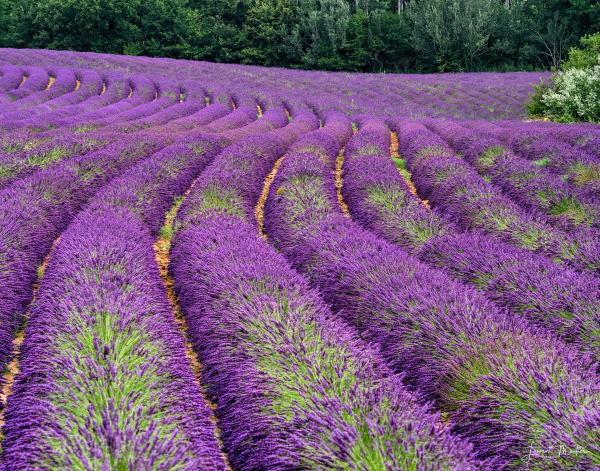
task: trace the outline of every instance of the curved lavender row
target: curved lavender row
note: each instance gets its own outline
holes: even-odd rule
[[[257,119],[256,107],[244,106],[235,108],[231,113],[230,113],[224,117],[217,120],[205,127],[205,132],[217,133],[245,126],[251,123]]]
[[[252,135],[271,131],[276,128],[280,128],[288,124],[288,119],[283,109],[284,108],[274,108],[265,113],[258,119],[245,126],[235,129],[228,130],[220,133],[221,136],[236,141]]]
[[[127,94],[121,99],[101,108],[90,111],[71,117],[66,118],[53,123],[54,126],[72,125],[105,119],[107,115],[111,115],[117,119],[121,118],[125,119],[129,118],[134,120],[136,112],[135,109],[151,102],[155,99],[157,91],[156,86],[152,81],[145,77],[141,76],[133,76],[129,81]],[[130,114],[126,114],[129,110]]]
[[[136,73],[158,76],[170,76],[175,70],[182,79],[201,79],[209,91],[220,87],[230,90],[240,90],[259,99],[264,95],[280,98],[285,97],[286,101],[302,107],[312,103],[320,113],[334,109],[350,114],[367,113],[390,116],[401,114],[408,116],[450,116],[463,119],[481,117],[493,119],[504,118],[520,119],[525,112],[523,104],[535,83],[539,83],[540,77],[548,77],[549,73],[511,73],[403,75],[393,74],[355,74],[292,70],[192,61],[134,57],[121,57],[104,54],[2,49],[2,57],[16,65],[37,64],[46,65],[60,63],[66,66],[118,71],[127,74]]]
[[[140,118],[144,118],[160,112],[169,107],[179,102],[181,88],[175,82],[168,80],[164,80],[154,85],[154,97],[150,100],[132,108],[116,114],[108,115],[104,114],[102,118],[94,120],[93,125],[96,127],[101,127],[117,123],[126,123]]]
[[[422,261],[446,271],[455,278],[474,285],[485,293],[487,297],[497,304],[508,308],[511,312],[546,328],[567,342],[575,344],[580,350],[589,352],[600,366],[600,281],[596,277],[559,267],[547,259],[492,239],[484,235],[461,233],[432,238],[422,247],[417,255]]]
[[[60,119],[54,121],[42,127],[42,131],[50,129],[54,126],[62,126],[66,124],[72,125],[80,121],[100,120],[106,118],[107,115],[119,115],[154,100],[156,93],[156,87],[154,83],[145,77],[136,76],[128,81],[126,93],[124,97],[117,102],[112,103],[99,109],[75,115],[75,119],[69,117],[66,122]],[[10,129],[16,126],[14,121],[9,115],[4,118],[0,118],[0,126]],[[13,112],[20,119],[23,112]]]
[[[400,135],[401,151],[414,178],[414,182],[420,194],[442,210],[464,230],[477,230],[516,246],[545,255],[557,261],[564,262],[576,269],[594,272],[600,271],[600,256],[599,241],[595,239],[591,233],[580,232],[567,237],[565,233],[549,225],[537,215],[523,210],[480,176],[472,167],[457,156],[440,137],[430,131],[422,124],[409,122],[401,119],[393,119],[388,122]]]
[[[434,210],[426,209],[410,191],[406,183],[396,170],[389,156],[389,130],[381,120],[371,119],[363,122],[358,133],[346,144],[343,194],[353,219],[379,236],[396,244],[426,263],[445,270],[454,278],[473,285],[498,305],[508,308],[514,316],[522,316],[530,322],[543,326],[566,341],[574,343],[582,350],[590,352],[600,365],[600,279],[560,267],[545,258],[494,240],[486,235],[462,233]]]
[[[20,365],[21,370],[7,409],[3,455],[4,469],[29,469],[40,466],[49,469],[109,467],[143,469],[224,469],[208,407],[201,398],[186,357],[182,338],[174,322],[154,258],[148,225],[155,234],[174,196],[182,194],[193,179],[218,153],[220,146],[215,139],[205,138],[171,146],[142,162],[97,194],[91,207],[78,216],[62,236],[43,279],[27,330]]]
[[[47,71],[39,67],[28,66],[22,68],[23,73],[22,75],[22,79],[16,89],[10,90],[3,96],[9,99],[1,101],[0,103],[11,103],[19,99],[23,98],[32,93],[40,91],[45,89],[48,83],[49,77]]]
[[[47,138],[27,137],[12,139],[8,138],[0,139],[4,152],[0,153],[0,188],[4,188],[19,179],[66,159],[102,148],[110,142],[116,140],[115,135],[95,138],[90,138],[79,135],[73,135],[69,133],[58,135],[51,139]]]
[[[164,220],[164,216],[172,205],[173,197],[182,195],[189,187],[197,176],[212,162],[215,157],[230,142],[218,136],[200,135],[182,139],[158,151],[148,158],[137,164],[124,175],[112,181],[94,196],[94,203],[99,202],[117,207],[127,207],[147,228],[153,238],[157,237]]]
[[[195,100],[202,101],[205,105],[208,97],[209,99],[209,94],[207,89],[204,83],[194,80],[183,80],[181,85],[183,96],[183,101]]]
[[[255,98],[250,94],[245,91],[234,91],[229,94],[232,102],[235,108],[239,108],[243,107],[252,108],[257,112],[257,102]]]
[[[116,125],[97,129],[93,123],[81,126],[79,132],[74,134],[67,132],[60,134],[53,132],[50,137],[44,134],[16,134],[16,138],[5,137],[0,140],[4,150],[0,155],[0,188],[4,187],[18,179],[48,166],[58,161],[66,159],[76,154],[82,154],[102,147],[123,137],[120,133],[128,125]],[[212,105],[189,116],[197,126],[205,125],[227,114],[227,110],[221,105]],[[138,120],[138,125],[131,124],[132,129],[144,130],[153,134],[164,133],[174,133],[175,129],[168,122],[165,127],[152,128],[154,117]],[[174,117],[168,113],[156,118],[160,122]],[[179,116],[183,109],[176,110],[175,117]],[[194,130],[194,134],[203,133],[203,129]]]
[[[214,103],[200,109],[196,112],[186,116],[176,118],[164,123],[153,126],[150,132],[167,134],[171,133],[175,134],[179,133],[186,134],[189,132],[193,133],[198,132],[203,133],[207,133],[205,126],[218,121],[224,120],[232,113],[231,109],[220,103]],[[243,121],[238,121],[239,115],[232,118],[239,124],[243,126]]]
[[[92,71],[87,71],[75,71],[76,84],[73,91],[62,94],[57,97],[44,102],[34,107],[5,114],[2,118],[2,128],[6,130],[11,129],[16,129],[41,120],[46,116],[51,115],[57,110],[63,109],[73,105],[79,104],[101,93],[103,81],[99,73]],[[45,127],[46,123],[42,122],[40,129]]]
[[[353,134],[352,123],[348,117],[338,112],[331,112],[326,114],[322,122],[323,126],[317,130],[302,136],[302,139],[293,145],[289,152],[297,153],[316,154],[322,162],[334,168],[336,162],[336,158],[343,147]]]
[[[303,279],[289,267],[283,258],[258,237],[255,226],[249,222],[260,191],[260,184],[285,146],[279,137],[286,129],[248,139],[225,150],[196,182],[178,214],[171,260],[171,270],[194,348],[200,355],[209,392],[217,401],[223,440],[234,469],[326,469],[350,467],[380,469],[477,469],[480,465],[472,458],[470,447],[445,433],[436,416],[427,412],[383,364],[375,352],[356,339],[352,331],[335,319]]]
[[[595,157],[558,138],[551,130],[535,129],[516,124],[507,129],[498,125],[478,121],[473,123],[466,123],[470,128],[477,127],[498,138],[510,146],[518,155],[531,161],[536,165],[559,177],[584,197],[598,201],[600,200],[600,161]]]
[[[88,113],[96,111],[100,109],[108,107],[128,97],[130,90],[130,83],[128,78],[115,74],[102,73],[102,87],[98,95],[90,98],[80,103],[69,105],[35,117],[21,121],[17,124],[21,127],[27,127],[41,129],[50,129],[61,126],[67,126],[80,119]]]
[[[443,272],[430,269],[398,248],[376,237],[340,215],[332,191],[333,183],[329,170],[314,157],[311,163],[302,154],[291,162],[284,159],[269,194],[266,226],[269,237],[321,292],[326,302],[346,320],[359,329],[365,339],[378,345],[392,369],[405,373],[405,382],[435,403],[447,416],[453,431],[473,442],[479,458],[495,457],[493,469],[516,468],[588,469],[600,463],[599,435],[600,407],[600,388],[592,361],[543,332],[536,332],[520,320],[507,316],[475,290],[450,280]],[[578,454],[563,454],[559,449],[578,449]],[[321,174],[316,176],[316,164],[321,167]],[[315,207],[321,208],[316,218]]]
[[[12,65],[7,63],[0,66],[0,71],[2,71],[2,75],[0,77],[0,89],[4,93],[20,86],[23,80],[24,76],[21,68]],[[2,103],[2,98],[5,96],[0,96],[0,103]]]
[[[23,98],[16,100],[9,104],[4,105],[0,117],[3,121],[10,116],[11,109],[18,113],[19,112],[34,107],[51,100],[64,94],[72,92],[75,88],[77,79],[75,73],[72,69],[60,68],[53,68],[48,71],[50,79],[54,78],[54,81],[50,80],[44,90],[32,93]]]
[[[498,139],[485,133],[478,132],[479,128],[468,129],[457,123],[446,121],[429,120],[424,124],[431,130],[435,132],[452,145],[454,149],[482,175],[489,179],[515,201],[524,208],[544,214],[549,222],[564,230],[574,231],[587,226],[600,227],[600,205],[583,199],[558,177],[549,174],[531,162],[516,156]],[[600,234],[590,234],[598,239]]]
[[[435,210],[428,210],[410,191],[405,181],[400,175],[390,157],[390,132],[383,121],[370,117],[362,119],[358,133],[348,143],[345,150],[343,195],[353,217],[357,222],[373,231],[380,236],[400,245],[412,253],[433,237],[456,232],[456,227]]]
[[[135,135],[128,141],[110,145],[106,148],[64,161],[23,179],[0,191],[0,259],[2,266],[0,278],[3,288],[0,296],[0,369],[4,369],[12,350],[12,336],[31,297],[37,269],[56,238],[67,226],[69,222],[99,187],[125,169],[167,144],[165,140],[158,137],[137,141]]]
[[[196,227],[188,227],[177,234],[172,260],[174,277],[193,343],[201,357],[210,391],[217,401],[223,440],[235,469],[339,469],[349,467],[377,469],[405,469],[423,467],[429,469],[477,469],[480,465],[472,458],[470,447],[445,433],[437,417],[421,407],[384,365],[375,353],[358,340],[348,328],[335,319],[303,279],[288,266],[282,256],[257,237],[254,227],[235,216],[222,214],[218,209],[210,209]]]
[[[289,123],[285,126],[273,129],[267,135],[281,140],[285,146],[293,146],[300,136],[306,136],[319,127],[319,120],[313,112],[305,110],[301,112],[296,113]]]
[[[102,127],[101,132],[121,132],[125,133],[138,131],[169,123],[169,122],[195,114],[205,107],[205,103],[194,100],[173,103],[165,108],[141,117],[122,123],[109,125]],[[89,127],[100,127],[96,122]]]
[[[226,469],[220,457],[208,406],[202,402],[185,356],[182,340],[173,321],[169,321],[169,310],[151,248],[152,241],[136,217],[122,209],[107,207],[84,212],[64,235],[54,254],[34,308],[22,354],[21,369],[6,415],[6,435],[3,445],[4,470],[41,468],[46,469]]]
[[[213,189],[208,187],[204,193],[196,191],[191,192],[182,205],[180,214],[186,214],[185,218],[179,217],[175,229],[180,229],[188,224],[195,224],[194,220],[196,213],[200,218],[204,215],[205,198],[209,204],[224,205],[235,210],[234,214],[240,216],[245,215],[249,218],[254,217],[255,203],[259,198],[264,178],[272,168],[276,159],[285,153],[286,148],[302,133],[315,129],[319,125],[317,117],[310,112],[299,116],[286,126],[264,134],[251,136],[225,149],[213,165],[209,166],[203,174],[202,179],[207,182],[213,181],[219,184]]]
[[[99,97],[104,82],[100,75],[94,72],[84,73],[76,75],[78,86],[73,92],[63,94],[56,98],[43,103],[33,108],[11,113],[9,117],[3,117],[1,127],[10,134],[17,135],[22,134],[30,130],[37,134],[56,126],[49,123],[46,118],[52,118],[64,114],[64,110],[68,110],[71,107],[79,106],[89,100],[93,100]]]

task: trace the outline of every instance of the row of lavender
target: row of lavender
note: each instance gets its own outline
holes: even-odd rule
[[[600,360],[598,345],[600,341],[600,282],[595,276],[577,272],[553,262],[546,257],[513,246],[479,231],[467,232],[436,209],[430,210],[412,193],[403,178],[395,171],[393,161],[389,158],[390,132],[384,123],[376,119],[365,119],[358,133],[346,147],[343,195],[355,220],[381,237],[396,244],[426,263],[445,270],[455,278],[469,283],[481,290],[495,303],[508,309],[515,316],[523,317],[532,323],[544,327],[593,355],[595,360]],[[418,189],[423,188],[417,179]]]
[[[26,331],[17,380],[8,404],[3,447],[3,466],[7,469],[133,469],[224,469],[208,407],[202,398],[185,355],[184,346],[165,294],[152,249],[152,235],[156,235],[174,196],[182,194],[195,176],[221,149],[215,138],[198,138],[170,146],[146,159],[102,190],[87,208],[74,219],[53,252],[41,283]]]
[[[289,120],[282,106],[269,108],[258,122],[255,101],[243,95],[227,98],[223,106],[223,96],[212,95],[205,97],[206,92],[196,84],[187,85],[187,92],[193,99],[183,99],[180,88],[169,81],[153,82],[141,76],[126,80],[115,75],[104,77],[100,89],[97,75],[74,73],[61,69],[53,82],[42,87],[40,79],[36,81],[34,71],[29,71],[32,78],[20,83],[21,95],[0,115],[8,120],[3,123],[22,123],[18,128],[3,134],[0,161],[0,219],[2,223],[1,243],[3,292],[0,316],[3,320],[0,332],[0,365],[5,366],[10,359],[12,338],[32,293],[37,268],[55,240],[100,186],[135,163],[184,135],[189,136],[215,134],[224,142],[231,142],[246,135],[282,126]],[[75,88],[61,87],[59,93],[48,94],[64,81],[75,77],[77,81]],[[95,85],[95,94],[72,99],[83,88]],[[23,123],[21,114],[13,115],[12,108],[23,108],[31,118]],[[54,123],[42,129],[37,128],[37,120]],[[29,84],[27,93],[21,88]],[[229,103],[236,107],[231,113]]]
[[[470,441],[478,458],[496,460],[493,466],[514,468],[585,469],[598,465],[600,408],[596,367],[592,360],[521,317],[504,312],[478,292],[429,267],[404,251],[365,231],[340,213],[331,170],[338,150],[323,136],[324,146],[329,152],[290,153],[285,157],[272,186],[266,209],[266,231],[272,241],[311,282],[339,315],[356,327],[363,337],[379,347],[385,360],[395,371],[404,373],[407,386],[423,395],[447,418],[453,432]],[[386,129],[366,122],[364,131],[350,141],[344,152],[349,157],[343,186],[350,212],[360,222],[381,235],[412,250],[417,249],[433,235],[443,236],[453,231],[451,223],[433,215],[407,221],[411,214],[425,208],[416,201],[403,212],[404,203],[412,197],[394,169],[389,158],[381,159],[389,133]],[[583,277],[579,286],[597,287],[596,278]]]

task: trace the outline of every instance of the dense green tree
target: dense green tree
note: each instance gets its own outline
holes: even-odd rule
[[[243,26],[243,30],[249,46],[241,51],[242,63],[258,63],[270,66],[288,66],[300,63],[302,56],[302,50],[298,27],[299,17],[298,9],[291,0],[256,0],[248,9],[246,18]]]
[[[407,11],[413,25],[412,38],[415,49],[421,53],[420,60],[426,59],[435,64],[438,71],[458,70],[470,70],[474,68],[478,57],[484,54],[489,47],[489,39],[496,24],[502,5],[496,0],[413,0],[409,5]]]
[[[0,0],[0,45],[12,47],[50,48],[176,57],[277,66],[358,71],[424,71],[509,70],[557,67],[582,35],[600,31],[600,0],[18,0]]]

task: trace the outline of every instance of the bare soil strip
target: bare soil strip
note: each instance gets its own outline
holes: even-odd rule
[[[335,181],[335,186],[338,202],[344,216],[351,218],[351,214],[342,194],[343,182],[343,175],[344,155],[345,147],[339,153],[336,160],[335,173],[334,171]]]
[[[198,357],[189,339],[187,324],[181,311],[178,298],[174,290],[174,280],[168,273],[171,238],[175,218],[182,201],[191,191],[192,186],[186,192],[181,200],[174,204],[168,212],[167,212],[161,234],[154,245],[155,258],[158,264],[163,282],[172,310],[175,320],[184,338],[186,355],[190,363],[196,384],[204,400],[214,413],[216,409],[217,405],[209,399],[204,387],[201,379],[202,373],[202,366]],[[216,416],[212,413],[211,419],[215,425],[217,441],[221,450],[221,454],[228,470],[231,470],[227,455],[223,451],[223,444],[220,437],[221,433]]]
[[[267,240],[267,235],[264,229],[264,208],[269,192],[270,188],[279,169],[283,159],[281,156],[275,163],[272,170],[265,178],[262,191],[256,206],[255,209],[255,215],[257,223],[259,235],[265,240]]]
[[[400,174],[404,179],[411,193],[420,201],[422,205],[431,210],[428,200],[424,200],[420,198],[417,192],[416,188],[411,179],[409,171],[402,171],[398,169]],[[401,158],[398,150],[398,146],[399,146],[397,133],[391,131],[390,136],[390,153],[392,158]]]
[[[45,89],[45,90],[49,90],[55,82],[56,78],[52,76],[49,76],[49,80],[47,85]]]

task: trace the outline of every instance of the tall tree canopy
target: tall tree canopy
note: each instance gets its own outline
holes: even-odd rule
[[[22,0],[18,1],[0,0],[0,44],[4,46],[79,50],[247,63],[273,66],[358,71],[429,71],[506,70],[557,67],[580,37],[600,30],[600,0]]]

